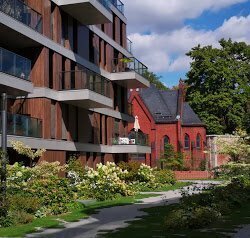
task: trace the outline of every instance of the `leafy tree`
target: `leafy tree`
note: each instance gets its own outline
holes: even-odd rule
[[[175,151],[173,145],[169,144],[165,144],[164,148],[164,152],[162,155],[160,160],[161,166],[163,169],[178,170],[182,170],[183,168],[183,160],[184,162],[183,154]]]
[[[144,74],[144,77],[148,79],[151,84],[155,85],[157,89],[162,90],[169,90],[169,88],[164,85],[161,81],[161,76],[157,76],[155,73],[148,71],[147,70]]]
[[[216,134],[233,133],[237,128],[241,128],[245,129],[249,128],[249,118],[246,117],[249,104],[250,70],[250,46],[243,42],[232,42],[232,39],[226,40],[223,39],[219,41],[221,48],[214,48],[211,46],[202,47],[199,45],[186,54],[191,57],[192,61],[190,70],[187,74],[187,78],[186,83],[188,84],[187,99],[194,110],[207,126],[209,134]]]

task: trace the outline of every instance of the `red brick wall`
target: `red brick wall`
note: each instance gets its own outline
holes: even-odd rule
[[[207,171],[174,171],[175,175],[177,180],[194,179],[208,179],[213,178],[213,174],[211,172]]]

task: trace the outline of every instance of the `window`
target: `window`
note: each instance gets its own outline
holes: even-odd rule
[[[197,134],[196,141],[196,148],[200,149],[201,147],[201,135],[199,134]]]
[[[168,144],[170,144],[170,140],[168,136],[165,136],[164,139],[164,146]]]
[[[190,139],[188,134],[185,134],[184,143],[184,147],[185,149],[189,149],[190,147]]]

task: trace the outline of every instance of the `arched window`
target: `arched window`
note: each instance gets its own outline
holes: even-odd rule
[[[201,147],[201,135],[199,134],[197,134],[196,141],[196,148],[200,149]]]
[[[185,134],[184,143],[184,147],[185,149],[189,149],[190,147],[190,138],[188,134]]]
[[[170,144],[170,140],[168,136],[164,136],[164,147],[166,144]]]

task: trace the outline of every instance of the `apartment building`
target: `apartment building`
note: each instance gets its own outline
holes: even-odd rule
[[[132,109],[127,99],[128,89],[149,87],[149,82],[143,76],[146,66],[132,56],[131,43],[127,38],[126,28],[127,24],[123,3],[117,0],[0,0],[0,93],[4,92],[8,93],[8,117],[7,121],[8,141],[13,140],[22,141],[33,148],[43,148],[47,150],[42,159],[48,161],[59,161],[64,164],[72,154],[77,155],[82,164],[94,167],[99,162],[128,160],[130,154],[147,154],[151,152],[151,148],[138,140],[129,140],[128,123],[133,123]],[[11,149],[8,142],[11,163],[20,159]]]

